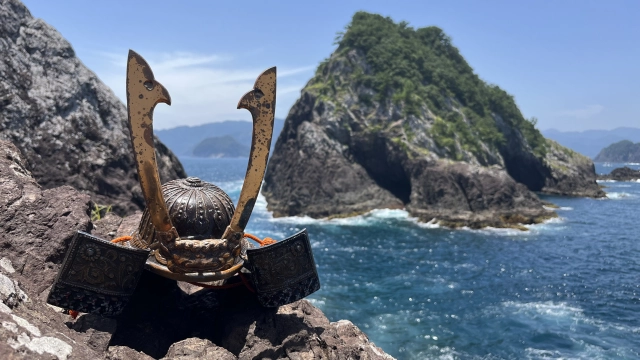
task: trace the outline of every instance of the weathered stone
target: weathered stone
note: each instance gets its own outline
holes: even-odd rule
[[[91,314],[84,314],[77,319],[70,327],[77,332],[80,337],[84,334],[83,342],[93,350],[100,353],[106,351],[112,336],[116,330],[117,322],[115,319],[103,317]]]
[[[124,346],[110,346],[106,354],[106,360],[151,360],[155,358],[153,358],[143,353]]]
[[[89,210],[89,196],[81,193],[68,186],[64,186],[43,191],[25,169],[23,159],[16,147],[6,141],[0,140],[0,245],[3,249],[2,256],[10,260],[17,271],[28,280],[24,285],[28,292],[38,294],[50,286],[66,253],[66,249],[72,237],[77,230],[89,231],[90,227]]]
[[[115,238],[117,234],[119,228],[123,222],[123,218],[113,213],[109,213],[105,216],[98,220],[93,222],[91,233],[94,235],[106,240],[111,240]]]
[[[168,360],[187,360],[208,359],[231,360],[239,359],[237,357],[225,349],[214,344],[210,340],[195,338],[189,338],[171,345],[167,354],[163,359]]]
[[[93,201],[100,204],[112,205],[116,213],[123,214],[142,209],[144,202],[138,183],[127,123],[126,107],[76,56],[70,44],[53,28],[42,20],[33,18],[24,5],[18,0],[2,0],[0,4],[0,139],[10,140],[21,150],[26,161],[24,167],[30,169],[39,184],[46,189],[67,185],[90,194]],[[155,141],[161,179],[165,181],[187,176],[178,160],[161,142]]]

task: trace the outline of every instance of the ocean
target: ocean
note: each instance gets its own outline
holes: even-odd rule
[[[402,210],[377,210],[364,215],[345,219],[319,220],[306,217],[273,218],[266,208],[266,200],[260,196],[246,231],[261,237],[285,238],[304,228],[308,230],[321,281],[321,290],[307,298],[333,321],[348,319],[364,331],[375,344],[397,359],[640,359],[640,353],[640,199],[640,182],[603,182],[609,199],[573,198],[539,195],[560,207],[557,211],[560,217],[543,224],[529,226],[529,231],[497,229],[471,230],[453,230],[418,222]],[[205,159],[180,157],[187,173],[218,185],[237,201],[246,169],[246,159]],[[597,173],[606,173],[624,164],[596,164]]]

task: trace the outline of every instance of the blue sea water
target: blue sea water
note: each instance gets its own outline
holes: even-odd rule
[[[267,210],[264,198],[259,199],[247,229],[250,233],[282,239],[304,228],[308,229],[323,288],[308,298],[333,321],[348,319],[361,328],[375,344],[399,359],[640,359],[640,212],[640,182],[602,182],[609,198],[602,200],[545,196],[541,197],[558,205],[560,218],[538,225],[530,226],[528,231],[496,229],[474,230],[451,230],[417,222],[401,210],[377,210],[365,215],[346,219],[318,220],[305,217],[273,218]],[[187,173],[215,183],[237,200],[246,168],[246,159],[211,159],[181,158]],[[598,173],[607,173],[621,164],[596,164]]]

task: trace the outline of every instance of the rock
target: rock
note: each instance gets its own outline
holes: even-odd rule
[[[143,353],[124,346],[110,346],[106,354],[106,359],[109,360],[150,360],[155,359]]]
[[[10,260],[14,269],[30,281],[23,284],[30,293],[39,294],[52,284],[72,237],[77,230],[88,231],[90,227],[89,210],[90,200],[88,195],[80,193],[68,185],[43,191],[25,168],[25,161],[17,148],[7,141],[0,140],[0,244],[3,256]]]
[[[33,18],[24,5],[18,0],[5,0],[0,2],[0,138],[13,142],[21,151],[26,161],[25,168],[30,170],[40,185],[47,190],[66,184],[90,194],[93,201],[100,204],[112,205],[115,212],[121,215],[142,209],[145,204],[138,183],[128,130],[126,107],[76,56],[70,44],[53,28],[42,20]],[[156,139],[156,148],[160,175],[163,182],[186,176],[181,164],[171,151]]]
[[[604,180],[627,181],[638,181],[640,178],[640,170],[635,170],[625,166],[621,168],[617,168],[611,171],[610,174],[598,175],[598,180]]]
[[[130,236],[137,230],[140,220],[142,216],[142,212],[138,211],[127,217],[122,220],[116,232],[116,237],[125,236]]]
[[[115,238],[119,228],[124,220],[121,217],[112,213],[108,213],[102,218],[98,220],[93,222],[92,227],[91,233],[96,236],[97,236],[106,240],[111,240]]]
[[[550,194],[569,196],[600,198],[606,197],[606,193],[597,185],[594,163],[589,158],[567,148],[563,147],[551,140],[546,140],[549,145],[546,157],[546,162],[550,176],[545,177],[545,184],[541,191]]]
[[[113,319],[91,314],[84,314],[77,319],[70,327],[77,332],[78,336],[83,336],[83,343],[93,350],[100,353],[106,351],[112,336],[115,332],[117,327],[117,321]]]
[[[591,161],[544,139],[532,122],[524,119],[510,96],[498,88],[484,83],[472,71],[440,29],[433,27],[414,30],[377,15],[357,12],[332,56],[321,64],[290,111],[269,163],[262,191],[274,216],[306,215],[317,218],[351,216],[379,208],[406,208],[410,214],[424,221],[437,221],[448,225],[521,227],[515,223],[535,223],[554,216],[531,191],[543,191],[556,194],[600,197],[605,195],[595,182],[595,171]],[[410,44],[402,48],[393,48],[398,43]]]
[[[82,313],[75,321],[62,309],[45,304],[49,290],[64,258],[72,236],[77,230],[116,231],[115,236],[130,234],[140,221],[140,212],[124,219],[111,214],[96,222],[96,228],[90,221],[90,201],[88,195],[80,193],[68,186],[42,190],[26,169],[20,151],[9,142],[0,140],[0,246],[2,250],[0,261],[0,359],[136,359],[143,360],[155,358],[180,359],[212,358],[219,359],[287,358],[292,359],[344,359],[349,358],[386,359],[390,358],[353,325],[347,322],[330,323],[320,310],[303,300],[275,309],[265,309],[258,304],[255,296],[235,276],[228,283],[241,285],[230,289],[198,289],[192,285],[186,292],[174,281],[144,271],[136,291],[124,313],[115,319]]]
[[[170,360],[187,360],[208,359],[231,360],[239,359],[237,357],[225,349],[214,344],[210,340],[195,338],[189,338],[171,345],[167,354],[163,359]]]
[[[449,227],[467,226],[471,228],[494,227],[513,227],[523,229],[522,224],[535,224],[556,216],[554,212],[545,208],[540,200],[522,184],[517,183],[504,171],[496,167],[482,167],[460,162],[451,164],[438,161],[433,165],[422,161],[416,161],[411,174],[412,182],[411,201],[407,206],[407,210],[419,219],[425,222],[433,221]]]

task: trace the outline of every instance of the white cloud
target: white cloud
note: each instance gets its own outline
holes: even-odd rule
[[[604,110],[604,106],[598,104],[590,105],[580,109],[569,110],[563,111],[558,114],[565,116],[572,117],[578,119],[587,119],[592,117],[600,113]]]
[[[167,88],[172,98],[171,107],[161,104],[156,107],[154,119],[154,129],[169,128],[184,125],[192,125],[225,120],[251,120],[249,111],[236,109],[237,103],[244,93],[252,89],[255,79],[265,68],[234,68],[231,56],[212,54],[197,54],[181,52],[173,53],[141,54],[149,63],[154,72],[155,78]],[[276,117],[284,118],[299,95],[298,93],[312,75],[315,65],[293,68],[279,68]],[[122,101],[126,101],[125,83],[126,65],[126,53],[122,54],[107,53],[102,55],[104,63],[99,66],[94,66],[98,75],[115,93]]]

